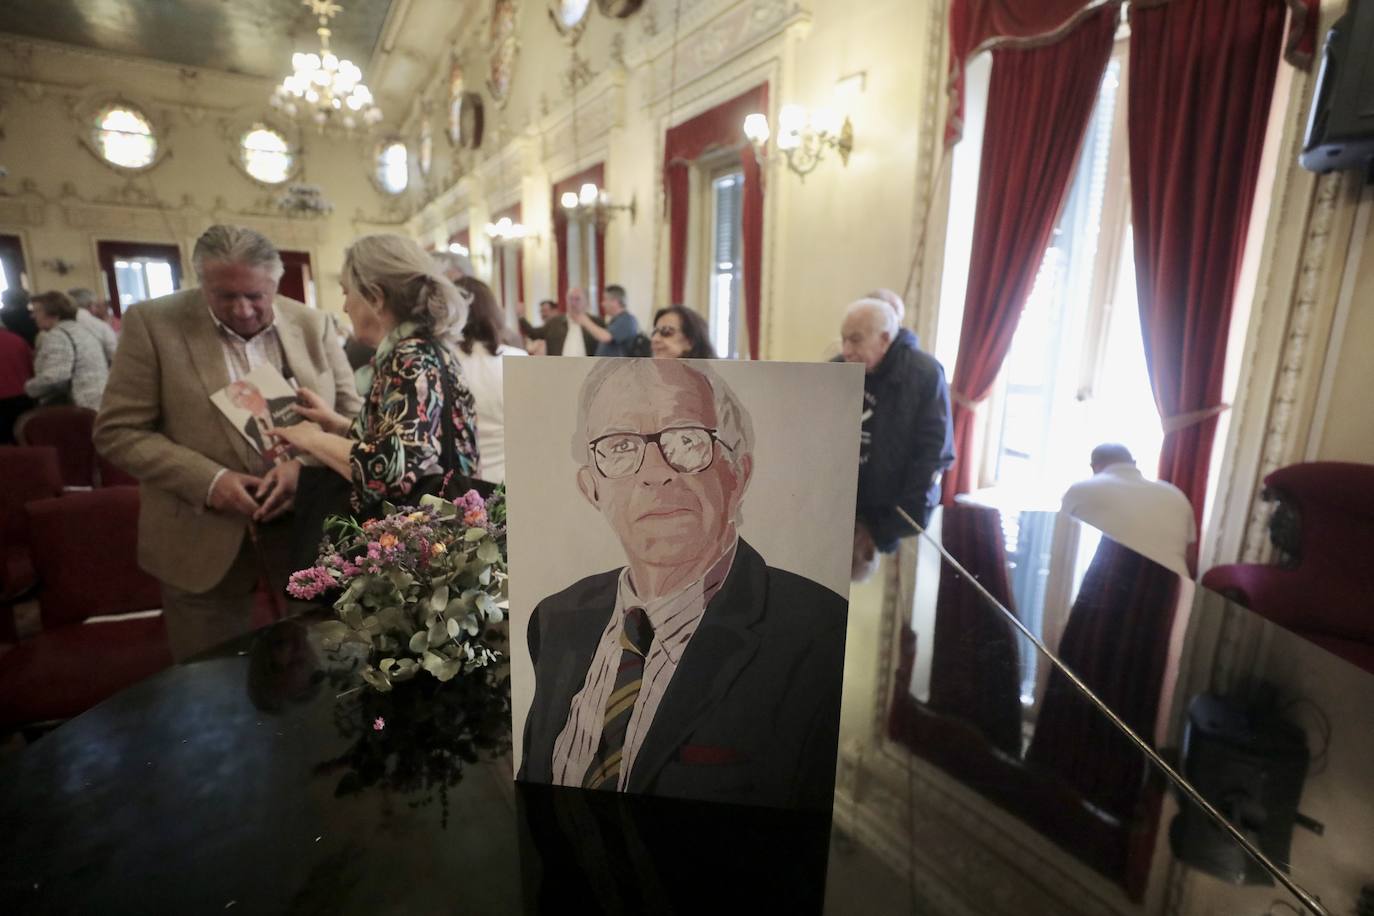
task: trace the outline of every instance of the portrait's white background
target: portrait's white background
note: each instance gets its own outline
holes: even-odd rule
[[[862,367],[856,364],[710,361],[710,368],[733,389],[752,418],[755,433],[754,474],[743,501],[742,535],[770,565],[802,575],[848,598],[862,405]],[[597,361],[590,358],[504,359],[506,468],[508,490],[513,729],[516,770],[520,765],[524,721],[533,697],[534,677],[525,630],[536,603],[582,578],[626,565],[623,551],[604,519],[577,490],[571,444],[576,425],[580,385]]]

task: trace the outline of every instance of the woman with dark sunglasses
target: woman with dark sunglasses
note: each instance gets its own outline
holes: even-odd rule
[[[656,312],[651,338],[652,355],[656,358],[716,359],[717,355],[711,344],[707,324],[700,314],[681,305],[673,305]]]

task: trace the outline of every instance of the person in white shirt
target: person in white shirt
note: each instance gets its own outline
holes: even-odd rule
[[[1117,542],[1186,577],[1190,576],[1188,560],[1189,547],[1197,540],[1196,520],[1190,501],[1180,489],[1166,482],[1147,480],[1136,466],[1134,458],[1125,446],[1108,442],[1094,448],[1091,455],[1092,478],[1072,485],[1063,496],[1062,511],[1092,525]]]
[[[504,431],[503,356],[528,356],[524,350],[503,344],[500,339],[503,315],[492,291],[485,283],[471,276],[463,276],[454,282],[462,296],[469,298],[468,319],[463,329],[461,341],[455,353],[466,383],[475,401],[478,448],[480,459],[477,475],[480,479],[495,483],[504,482]]]

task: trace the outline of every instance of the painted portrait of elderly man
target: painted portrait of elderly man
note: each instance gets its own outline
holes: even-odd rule
[[[524,726],[520,779],[558,785],[716,801],[828,809],[832,799],[847,609],[847,598],[805,576],[772,566],[739,532],[752,484],[761,473],[782,474],[786,469],[759,467],[751,413],[726,383],[704,361],[608,359],[597,362],[580,385],[572,444],[575,488],[613,534],[623,554],[623,564],[579,579],[536,603],[525,634],[534,673],[533,697]],[[750,506],[766,518],[768,506]]]

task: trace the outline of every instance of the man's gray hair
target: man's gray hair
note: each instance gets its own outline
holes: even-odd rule
[[[475,277],[476,275],[470,258],[452,251],[438,251],[433,254],[433,259],[440,272],[446,274],[451,271],[455,271],[466,277]]]
[[[96,297],[93,291],[87,288],[80,287],[68,289],[67,294],[77,307],[89,311],[96,302]]]
[[[900,325],[894,310],[888,303],[880,299],[872,298],[862,298],[847,306],[845,318],[858,313],[864,313],[870,317],[870,327],[880,333],[886,332],[891,339],[895,339],[900,331]]]
[[[210,227],[198,238],[193,249],[192,262],[196,276],[203,281],[205,264],[212,262],[237,263],[255,267],[262,266],[268,267],[274,280],[279,280],[284,272],[284,266],[278,251],[271,241],[259,232],[245,227],[218,224]]]
[[[750,415],[728,384],[705,364],[689,365],[679,361],[672,362],[706,382],[712,391],[717,435],[723,446],[724,454],[732,467],[737,468],[744,456],[753,454],[755,439]],[[589,466],[591,462],[587,429],[591,406],[602,389],[617,373],[643,370],[654,365],[652,359],[606,359],[599,362],[588,374],[581,387],[577,415],[577,425],[571,442],[573,459],[581,465]]]

